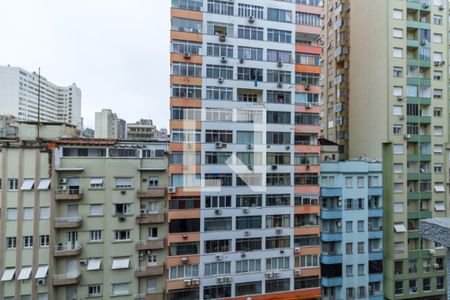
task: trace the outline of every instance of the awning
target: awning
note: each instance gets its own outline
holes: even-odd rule
[[[121,258],[119,259],[113,259],[112,268],[113,269],[125,269],[129,268],[129,264],[130,260],[129,258]]]
[[[88,266],[87,264],[87,269],[88,271],[93,270],[99,270],[101,265],[101,259],[89,259]]]
[[[435,184],[434,187],[435,192],[445,192],[445,188],[443,184]]]
[[[48,270],[49,266],[47,265],[41,265],[36,272],[35,277],[36,279],[45,278],[47,275]]]
[[[27,280],[29,279],[31,274],[32,268],[31,266],[27,267],[24,267],[22,268],[20,273],[17,279],[18,280]]]
[[[434,208],[435,206],[435,211],[445,211],[445,206],[443,202],[436,202]]]
[[[51,179],[47,178],[48,179],[41,179],[40,184],[39,182],[38,190],[48,190],[50,187]]]
[[[15,268],[8,268],[10,269],[5,269],[5,270],[0,281],[9,281],[13,279],[15,272]]]
[[[91,177],[90,185],[99,185],[103,184],[103,178],[98,178],[100,177],[94,178],[96,177],[92,178]]]
[[[394,227],[395,232],[400,233],[406,232],[406,228],[404,224],[395,224]]]
[[[21,190],[31,190],[33,187],[34,183],[34,179],[24,179],[23,184],[22,182]]]

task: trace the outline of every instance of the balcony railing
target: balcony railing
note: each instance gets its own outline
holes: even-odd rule
[[[78,284],[80,281],[81,274],[78,272],[77,273],[71,274],[57,274],[53,275],[53,286],[61,286]]]
[[[80,200],[84,197],[80,188],[70,188],[68,189],[59,189],[56,194],[56,200]]]
[[[81,244],[77,242],[78,243],[69,244],[63,245],[65,244],[58,244],[58,245],[54,247],[54,256],[72,256],[79,255],[81,252]]]
[[[74,228],[82,226],[83,220],[81,216],[74,216],[72,217],[65,217],[55,218],[54,228]]]

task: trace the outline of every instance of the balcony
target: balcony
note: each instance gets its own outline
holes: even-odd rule
[[[383,280],[383,273],[378,273],[374,274],[369,274],[369,282],[382,282]]]
[[[431,116],[417,116],[407,115],[407,122],[414,123],[431,124]]]
[[[164,198],[166,195],[166,188],[154,188],[144,191],[140,191],[137,193],[137,197],[140,198]]]
[[[383,192],[382,187],[369,187],[368,191],[368,195],[371,196],[381,196]]]
[[[81,251],[81,247],[82,248],[80,243],[76,243],[74,244],[70,244],[66,245],[60,244],[59,245],[54,247],[54,257],[64,257],[75,256],[80,255]]]
[[[58,286],[75,285],[80,283],[81,275],[80,273],[75,273],[77,274],[57,274],[53,276],[53,280],[52,282],[53,286]]]
[[[164,265],[159,265],[161,266],[145,266],[137,268],[136,268],[135,272],[135,276],[138,277],[144,277],[155,276],[159,276],[164,274]]]
[[[81,216],[77,216],[73,217],[67,217],[55,218],[54,227],[54,228],[58,229],[73,228],[78,228],[82,226],[83,222],[83,220]]]
[[[422,200],[431,199],[432,195],[432,193],[430,192],[408,192],[407,199],[410,200],[417,200],[421,199]]]
[[[323,209],[323,207],[320,213],[321,213],[321,218],[324,219],[342,219],[342,213],[343,215],[342,209]]]
[[[407,179],[410,180],[431,180],[432,176],[433,175],[429,172],[408,172],[407,175]]]
[[[83,199],[83,195],[82,191],[78,188],[71,188],[67,189],[64,189],[58,190],[55,196],[55,200],[62,201],[70,201],[81,200]]]
[[[342,263],[342,254],[339,254],[335,252],[324,253],[323,251],[321,258],[321,262],[324,264],[335,264]]]
[[[341,197],[342,195],[342,188],[321,188],[321,196],[324,197]]]
[[[383,237],[383,233],[381,228],[381,226],[379,230],[371,230],[369,229],[368,235],[369,239],[381,239]]]
[[[328,242],[337,241],[341,241],[342,239],[342,231],[331,231],[327,232],[323,232],[321,233],[321,237],[322,241]]]
[[[371,217],[382,217],[383,215],[383,209],[381,208],[369,208],[368,212],[368,216]]]
[[[383,252],[379,249],[369,249],[369,261],[383,260]]]
[[[137,224],[143,225],[148,224],[153,224],[164,223],[165,221],[165,214],[163,213],[148,213],[144,214],[141,214],[136,217],[136,220]]]
[[[163,239],[159,239],[155,240],[146,240],[140,241],[136,243],[136,250],[138,251],[149,250],[153,250],[164,249],[165,247],[165,240]]]
[[[134,298],[134,299],[149,300],[164,300],[164,293],[162,292],[160,293],[144,294],[136,294]]]
[[[425,211],[409,212],[408,213],[408,219],[421,219],[432,218],[432,213],[433,212],[424,210]]]
[[[333,287],[342,286],[343,282],[342,277],[331,277],[333,278],[322,277],[321,280],[322,286],[327,287]]]

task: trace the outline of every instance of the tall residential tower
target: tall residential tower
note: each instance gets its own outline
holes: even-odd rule
[[[344,155],[351,158],[364,157],[382,160],[383,169],[384,245],[384,285],[385,299],[445,299],[447,290],[446,269],[446,250],[433,242],[420,238],[417,231],[420,219],[445,216],[447,209],[445,146],[448,141],[448,11],[448,2],[441,0],[400,0],[384,1],[362,0],[327,0],[325,4],[324,25],[323,82],[322,129],[325,136],[339,144]]]
[[[171,15],[171,124],[169,208],[169,272],[167,286],[169,299],[210,299],[214,298],[265,299],[316,299],[320,298],[319,237],[319,147],[316,141],[319,133],[319,109],[320,47],[317,43],[321,32],[321,8],[318,0],[276,1],[236,0],[173,0]]]

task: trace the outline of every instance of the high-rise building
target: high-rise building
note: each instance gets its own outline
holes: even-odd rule
[[[320,298],[319,193],[318,183],[320,146],[316,143],[319,132],[319,108],[320,46],[317,42],[321,32],[321,8],[318,0],[284,1],[265,0],[261,1],[173,0],[171,14],[171,121],[169,219],[168,297],[172,300],[250,297],[254,299],[316,299]]]
[[[157,138],[157,132],[156,127],[151,119],[142,119],[135,123],[127,123],[126,126],[126,138],[130,140],[148,140]]]
[[[322,299],[371,299],[383,300],[383,258],[382,245],[383,227],[382,190],[381,186],[382,178],[381,162],[354,161],[321,162],[321,239],[322,255],[321,259],[322,267]]]
[[[126,139],[126,124],[125,120],[119,118],[116,113],[113,113],[111,109],[103,109],[99,112],[95,112],[95,129],[94,134],[95,138],[100,139]]]
[[[166,196],[168,179],[167,174],[167,142],[147,142],[91,140],[84,139],[52,140],[53,132],[65,129],[70,136],[68,128],[55,128],[51,124],[41,127],[41,137],[49,142],[35,141],[36,137],[1,143],[0,164],[2,172],[0,176],[1,203],[0,246],[3,250],[0,262],[1,277],[0,298],[5,300],[20,299],[87,299],[93,297],[101,299],[132,299],[163,300],[166,280],[165,263],[167,255],[167,217]],[[24,131],[29,132],[33,125],[27,124]]]
[[[0,66],[0,114],[14,116],[20,121],[38,121],[38,91],[40,88],[40,121],[45,122],[62,122],[74,125],[81,129],[82,124],[81,115],[81,90],[74,84],[67,86],[59,86],[49,81],[44,77],[39,75],[35,72],[29,72],[21,68],[8,66]]]
[[[337,1],[327,0],[324,9],[323,102],[322,111],[323,119],[322,126],[324,137],[339,143],[343,156],[382,159],[383,168],[384,246],[384,287],[385,299],[445,299],[447,290],[446,269],[446,250],[439,245],[420,237],[417,232],[419,221],[424,218],[445,216],[447,209],[446,179],[444,150],[448,140],[448,74],[446,64],[448,60],[448,2],[440,0],[411,0],[383,1],[363,0]]]

